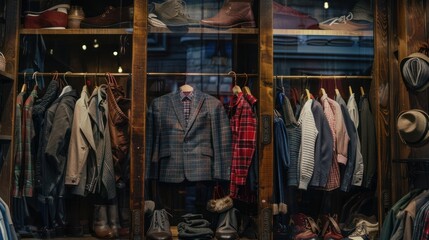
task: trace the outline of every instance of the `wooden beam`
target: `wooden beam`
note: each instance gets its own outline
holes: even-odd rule
[[[18,82],[16,72],[17,72],[19,48],[19,36],[18,32],[19,28],[20,5],[20,1],[12,0],[6,0],[6,21],[5,42],[2,50],[0,51],[5,55],[6,61],[6,72],[12,76],[12,82],[6,84],[2,83],[1,87],[6,89],[2,89],[4,96],[7,96],[5,106],[5,108],[0,110],[2,113],[0,134],[10,136],[14,135],[13,134],[15,113],[14,115],[14,109]],[[11,200],[12,176],[13,170],[13,147],[14,141],[12,137],[9,148],[6,154],[6,158],[0,173],[0,195],[5,202],[10,206]]]
[[[132,101],[130,123],[131,129],[131,135],[130,152],[131,156],[130,167],[131,171],[130,176],[130,192],[131,224],[130,239],[144,239],[144,173],[145,151],[145,135],[146,113],[146,84],[147,78],[146,74],[147,50],[147,0],[134,1],[134,24],[132,62],[132,82],[131,99]]]
[[[273,215],[272,208],[273,180],[273,161],[274,157],[273,152],[273,119],[274,103],[273,62],[273,33],[272,0],[265,1],[259,1],[259,64],[259,127],[259,170],[258,219],[258,224],[259,228],[258,239],[272,239],[272,219]]]

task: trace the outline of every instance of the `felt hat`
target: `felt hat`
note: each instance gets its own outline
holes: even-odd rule
[[[417,109],[410,109],[412,110],[405,111],[399,114],[397,120],[397,129],[401,140],[406,144],[410,146],[415,147],[420,146],[426,143],[429,139],[429,117],[427,113],[421,110]]]
[[[429,85],[429,57],[425,54],[418,52],[411,54],[403,59],[400,64],[400,68],[404,82],[408,89],[419,92],[424,91]]]

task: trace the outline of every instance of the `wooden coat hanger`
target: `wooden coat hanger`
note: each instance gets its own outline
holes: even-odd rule
[[[334,75],[334,80],[335,92],[337,96],[341,96],[340,91],[339,92],[337,85],[336,78]]]
[[[236,95],[237,95],[242,92],[241,88],[238,84],[237,86],[237,76],[235,72],[234,71],[230,71],[229,73],[228,71],[228,75],[233,74],[233,81],[234,85],[232,89],[233,94]]]
[[[26,92],[27,91],[26,76],[27,72],[24,72],[24,82],[21,89],[21,92]]]
[[[38,86],[37,77],[38,71],[35,71],[32,76],[32,78],[35,82],[35,86],[34,86],[33,90],[38,90]]]
[[[364,96],[365,95],[364,88],[361,86],[360,85],[361,96]]]
[[[192,92],[194,90],[192,86],[186,83],[180,87],[180,91],[185,92]]]
[[[321,85],[320,92],[322,96],[327,94],[326,93],[326,92],[324,88],[323,87],[323,79],[321,75],[320,77]]]
[[[247,86],[248,81],[248,77],[247,73],[243,73],[245,74],[245,79],[246,77],[243,89],[243,91],[245,94],[252,95],[250,88]]]

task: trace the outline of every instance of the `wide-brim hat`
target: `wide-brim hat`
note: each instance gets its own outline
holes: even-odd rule
[[[413,147],[417,147],[425,144],[429,139],[429,117],[427,113],[421,110],[417,109],[413,109],[411,110],[405,111],[399,114],[397,120],[397,128],[399,136],[403,143]]]
[[[400,64],[400,68],[404,82],[408,89],[418,92],[424,91],[429,85],[429,57],[425,54],[418,52],[411,54],[403,59]]]

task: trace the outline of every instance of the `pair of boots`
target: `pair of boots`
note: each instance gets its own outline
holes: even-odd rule
[[[118,205],[94,205],[93,228],[94,235],[98,238],[115,238],[119,237],[120,223],[119,225]]]
[[[317,240],[319,236],[325,240],[338,240],[343,239],[339,226],[337,222],[337,216],[323,215],[317,220],[317,223],[310,217],[302,213],[298,213],[291,216],[291,224],[293,228],[293,240]]]

